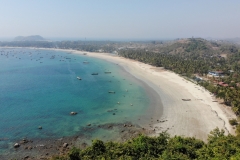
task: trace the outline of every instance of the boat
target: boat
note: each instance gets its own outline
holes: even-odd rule
[[[112,72],[109,71],[105,71],[106,74],[110,74]]]
[[[191,101],[191,99],[181,99],[184,101]]]
[[[98,75],[98,73],[92,73],[92,75]]]
[[[87,61],[83,61],[83,63],[90,63]]]
[[[79,77],[77,77],[78,80],[83,80]]]
[[[108,91],[108,93],[114,93],[115,95],[115,91]]]

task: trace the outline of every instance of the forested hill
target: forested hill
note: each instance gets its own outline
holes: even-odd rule
[[[145,48],[149,51],[151,51],[157,53],[163,53],[175,55],[173,54],[179,54],[183,56],[190,55],[198,55],[203,57],[207,57],[213,55],[220,55],[224,57],[228,54],[237,53],[238,51],[238,47],[230,43],[217,41],[209,41],[199,38],[190,38],[188,39],[182,39],[164,43],[159,43],[154,41]]]
[[[119,55],[124,57],[133,59],[156,66],[161,67],[172,70],[177,73],[182,74],[191,75],[197,73],[202,75],[208,73],[209,70],[223,70],[225,73],[229,70],[233,69],[237,70],[238,68],[232,64],[234,63],[238,63],[238,61],[234,61],[234,58],[237,58],[239,53],[238,51],[239,49],[238,47],[232,44],[226,43],[218,43],[205,40],[200,38],[196,39],[191,38],[189,39],[184,39],[166,43],[160,43],[154,42],[148,45],[144,48],[127,48],[119,50]],[[229,60],[232,63],[228,63]]]

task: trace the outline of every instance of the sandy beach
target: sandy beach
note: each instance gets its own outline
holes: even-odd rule
[[[236,115],[231,110],[231,108],[220,103],[211,93],[200,86],[195,84],[172,72],[162,68],[156,67],[133,60],[124,58],[116,55],[105,53],[99,53],[61,49],[51,49],[54,50],[60,50],[69,52],[73,54],[78,54],[92,57],[102,59],[120,66],[132,75],[146,84],[149,88],[154,90],[157,95],[153,98],[159,98],[161,104],[156,104],[154,107],[150,108],[151,112],[151,120],[146,126],[140,126],[155,132],[150,132],[149,136],[155,136],[163,131],[167,131],[172,136],[177,135],[194,137],[206,141],[209,133],[217,127],[224,130],[227,135],[229,133],[235,135],[235,131],[229,123],[229,119],[236,118]],[[184,101],[181,99],[191,99],[191,101]],[[37,48],[41,50],[46,48]]]
[[[110,62],[115,63],[121,66],[128,72],[134,76],[138,79],[146,83],[150,87],[155,90],[161,100],[163,108],[162,113],[156,113],[156,115],[162,115],[159,117],[154,117],[152,123],[147,126],[143,126],[155,131],[155,133],[150,135],[154,136],[163,131],[167,130],[170,135],[172,136],[176,135],[196,137],[197,138],[206,141],[210,131],[216,128],[224,129],[226,134],[235,134],[235,131],[229,123],[229,119],[236,118],[235,114],[231,110],[230,108],[222,104],[218,103],[213,95],[202,87],[195,84],[172,72],[146,64],[140,62],[109,54],[99,53],[85,52],[88,56],[103,59]],[[84,52],[76,51],[72,51],[73,53],[82,54]],[[181,99],[191,99],[191,101],[184,101]],[[159,110],[157,105],[154,109]]]

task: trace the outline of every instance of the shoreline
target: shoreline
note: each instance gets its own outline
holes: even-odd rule
[[[153,119],[157,119],[156,123],[153,122],[153,126],[150,125],[148,129],[152,129],[155,130],[155,134],[150,134],[150,136],[155,136],[163,131],[167,130],[171,136],[177,135],[189,137],[194,137],[202,140],[207,142],[208,135],[211,131],[217,127],[224,130],[226,134],[230,134],[235,135],[235,131],[229,123],[229,119],[236,118],[236,115],[232,112],[230,108],[218,102],[215,102],[216,98],[208,91],[202,87],[191,82],[187,80],[173,72],[146,64],[133,60],[122,57],[117,56],[106,53],[99,53],[70,50],[74,54],[80,54],[87,53],[86,57],[87,56],[93,57],[105,60],[109,62],[118,64],[135,77],[143,82],[155,91],[159,96],[162,102],[163,108],[163,112],[161,117],[156,117],[156,114]],[[187,98],[192,100],[188,102],[181,100]]]
[[[202,87],[191,82],[171,71],[166,70],[160,67],[155,67],[147,64],[108,53],[102,53],[82,51],[67,49],[43,48],[26,47],[26,48],[62,51],[69,52],[72,54],[76,54],[87,56],[104,60],[108,62],[117,64],[130,74],[142,82],[148,87],[155,91],[158,95],[160,100],[162,104],[159,104],[163,107],[162,111],[156,103],[156,106],[151,108],[151,112],[155,114],[151,116],[151,121],[149,126],[143,126],[150,130],[154,130],[156,134],[150,134],[150,136],[155,136],[162,132],[167,130],[171,136],[177,135],[189,137],[194,137],[206,141],[209,133],[217,127],[225,130],[225,133],[235,135],[235,131],[228,121],[229,119],[236,118],[236,115],[232,112],[230,108],[216,101],[216,98],[208,91]],[[25,47],[1,47],[2,48],[25,48]],[[191,101],[184,101],[181,99],[191,99]],[[163,113],[155,113],[160,111]],[[82,54],[86,52],[86,55]]]

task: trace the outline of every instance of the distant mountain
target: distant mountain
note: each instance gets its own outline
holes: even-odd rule
[[[38,35],[34,35],[30,36],[19,36],[14,38],[14,41],[42,41],[46,40],[42,37]]]

